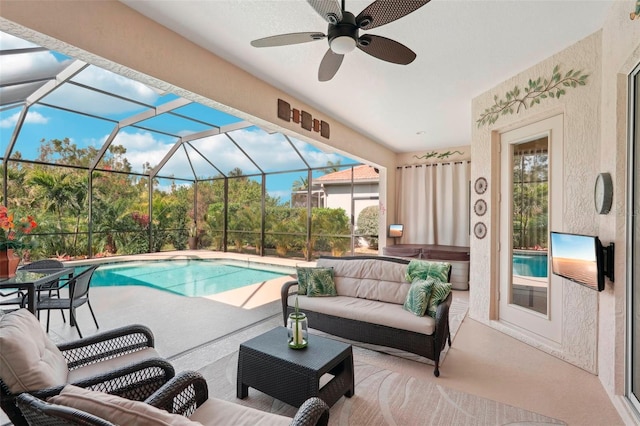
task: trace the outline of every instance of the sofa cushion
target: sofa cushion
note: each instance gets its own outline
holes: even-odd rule
[[[36,390],[65,385],[68,379],[68,371],[67,363],[61,352],[46,334],[37,318],[28,309],[22,309],[3,315],[0,319],[0,377],[13,393]]]
[[[403,309],[403,304],[389,303],[353,297],[339,296],[329,298],[318,298],[303,296],[298,297],[300,311],[305,312],[313,311],[324,314],[366,322],[429,335],[433,334],[435,327],[435,319],[429,316],[417,316]],[[289,297],[288,302],[289,306],[293,306],[295,299],[295,295]],[[313,322],[309,320],[309,327],[314,328]],[[405,287],[411,287],[407,283]]]
[[[435,319],[438,305],[444,301],[447,297],[451,291],[452,286],[451,283],[435,280],[432,288],[431,295],[427,308],[427,314]]]
[[[191,420],[200,422],[204,425],[212,425],[220,426],[224,425],[243,426],[252,426],[256,425],[265,426],[287,426],[291,424],[292,418],[258,410],[253,408],[238,404],[214,398],[210,398],[197,409],[190,417]]]
[[[407,264],[371,259],[354,259],[348,260],[321,258],[317,261],[317,266],[334,267],[334,279],[338,296],[347,296],[393,303],[403,306],[410,284],[405,279]]]
[[[74,408],[94,415],[117,425],[155,426],[182,425],[196,425],[200,424],[180,415],[170,413],[142,402],[130,400],[114,395],[82,388],[71,385],[66,385],[60,394],[49,398],[48,402]]]
[[[411,282],[417,278],[424,279],[432,277],[441,281],[442,282],[448,282],[451,264],[447,262],[441,262],[417,260],[411,260],[408,265],[406,271],[406,281]]]
[[[414,280],[409,289],[403,308],[417,316],[424,316],[431,297],[432,288],[435,280],[430,277],[425,280],[419,279]]]
[[[334,272],[332,267],[317,267],[315,268],[310,268],[307,272],[306,294],[311,297],[322,296],[336,296],[337,294],[334,279]]]

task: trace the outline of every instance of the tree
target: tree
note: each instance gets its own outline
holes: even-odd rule
[[[379,219],[379,206],[368,206],[362,210],[358,216],[356,234],[365,238],[371,248],[377,249],[378,245]]]

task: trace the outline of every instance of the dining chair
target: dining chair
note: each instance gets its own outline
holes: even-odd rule
[[[46,269],[59,269],[64,268],[64,264],[58,260],[52,259],[44,259],[35,261],[22,266],[19,268],[22,270],[36,271]],[[60,285],[61,287],[60,279],[56,279],[37,288],[37,296],[39,301],[42,292],[48,292],[48,296],[51,297],[53,291],[56,291],[57,296],[60,297]],[[63,310],[60,310],[63,320],[66,324],[66,319]],[[24,307],[24,303],[22,303],[22,307]]]
[[[19,309],[24,307],[25,303],[26,294],[21,291],[17,290],[12,290],[14,291],[4,292],[0,291],[0,308],[4,306],[15,306],[15,309]]]
[[[37,312],[47,310],[47,318],[46,331],[49,332],[50,314],[50,310],[63,310],[68,309],[70,316],[70,325],[75,326],[81,339],[82,335],[78,325],[75,313],[75,309],[87,303],[97,329],[99,326],[97,320],[90,303],[89,298],[90,281],[93,274],[99,265],[93,265],[73,277],[64,285],[68,288],[68,298],[53,296],[44,298],[38,301],[37,306]]]

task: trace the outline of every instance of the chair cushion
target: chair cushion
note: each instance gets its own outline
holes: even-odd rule
[[[173,414],[140,401],[133,401],[114,395],[82,388],[72,385],[66,385],[60,394],[49,398],[47,402],[70,407],[95,415],[114,424],[123,425],[147,426],[188,425],[200,425],[181,415]]]
[[[0,377],[12,393],[38,390],[63,385],[67,383],[69,373],[66,361],[61,352],[46,334],[37,318],[28,309],[20,309],[0,317]]]
[[[189,419],[197,421],[205,425],[215,425],[252,426],[256,425],[265,426],[286,426],[291,424],[291,418],[259,410],[238,404],[214,398],[210,398],[198,408]]]
[[[298,296],[300,311],[307,312],[311,311],[328,315],[396,328],[415,332],[430,335],[435,331],[435,319],[427,315],[417,316],[405,310],[402,304],[388,303],[353,297],[339,296],[329,298],[302,296]],[[293,306],[295,296],[290,296],[288,300],[289,306]],[[308,327],[314,328],[311,322]]]
[[[406,299],[408,290],[412,281],[405,281],[405,275],[407,268],[407,264],[371,259],[352,259],[346,260],[338,259],[320,258],[317,262],[317,266],[334,267],[334,283],[335,281],[338,296],[348,296],[393,303],[402,305]]]

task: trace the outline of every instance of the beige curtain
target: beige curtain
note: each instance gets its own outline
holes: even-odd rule
[[[431,244],[461,246],[469,246],[469,197],[470,161],[397,167],[397,213],[398,223],[404,224],[404,233],[399,243],[410,244]]]

